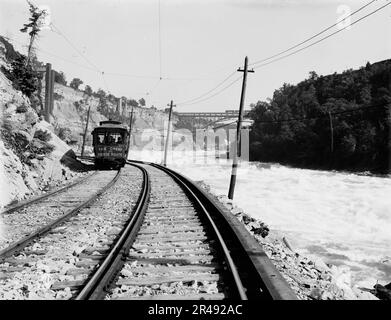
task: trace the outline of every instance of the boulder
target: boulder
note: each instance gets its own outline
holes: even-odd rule
[[[242,219],[244,223],[245,225],[246,223],[246,225],[250,223],[250,222],[254,222],[255,220],[255,219],[246,214],[244,214],[242,215]]]
[[[255,233],[253,234],[260,235],[264,238],[269,234],[269,229],[265,224],[261,223],[258,222],[255,227],[253,226],[251,230],[251,231]]]

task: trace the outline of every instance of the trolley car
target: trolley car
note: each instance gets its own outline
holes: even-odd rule
[[[109,120],[107,121],[101,121],[99,127],[94,128],[92,132],[93,140],[93,146],[95,157],[95,165],[98,169],[105,168],[112,168],[123,167],[125,164],[127,159],[129,144],[129,132],[127,126],[118,121]]]

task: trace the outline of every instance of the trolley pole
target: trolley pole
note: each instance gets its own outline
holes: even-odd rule
[[[244,63],[244,69],[238,69],[239,72],[243,72],[243,78],[241,96],[240,103],[238,120],[235,145],[233,155],[233,159],[232,170],[229,189],[228,198],[232,200],[233,198],[236,181],[238,162],[238,158],[240,142],[241,132],[241,127],[243,116],[243,112],[245,96],[246,89],[247,75],[248,72],[254,73],[254,70],[248,70],[248,58],[246,55]]]
[[[167,132],[165,147],[164,152],[164,156],[163,165],[166,166],[167,156],[167,151],[169,142],[169,138],[171,122],[172,110],[174,106],[173,103],[173,102],[171,99],[169,114],[169,118]]]
[[[85,144],[87,132],[88,128],[89,120],[90,111],[91,105],[89,105],[87,113],[87,116],[86,125],[83,137],[83,141],[81,153],[81,157],[85,156],[84,155]]]

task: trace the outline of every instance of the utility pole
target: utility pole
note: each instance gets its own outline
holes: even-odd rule
[[[238,157],[240,142],[241,130],[241,126],[243,118],[243,112],[245,96],[246,89],[247,75],[248,72],[254,73],[254,70],[248,70],[248,58],[246,55],[244,63],[244,69],[238,69],[237,72],[243,72],[243,78],[241,95],[238,119],[236,137],[235,146],[233,154],[233,160],[231,177],[229,189],[228,198],[232,200],[233,198],[236,181],[238,162]]]
[[[331,113],[332,112],[328,111],[330,126],[331,142],[331,149],[330,147],[331,153],[333,153],[334,144],[333,131],[333,126]]]
[[[174,106],[173,103],[173,102],[171,99],[169,114],[169,118],[167,132],[166,141],[165,145],[164,156],[163,165],[166,166],[167,154],[167,152],[169,140],[170,129],[171,123],[172,110]]]
[[[132,128],[133,116],[133,110],[134,106],[132,106],[130,118],[129,129],[129,138],[128,147],[128,151],[127,160],[128,158],[130,149],[131,137]]]
[[[51,95],[51,74],[52,76],[51,69],[51,64],[49,63],[46,64],[45,84],[45,100],[44,113],[44,117],[47,122],[49,122],[49,116],[51,103],[50,100],[52,96]]]
[[[81,153],[81,157],[83,157],[84,153],[85,143],[88,127],[89,122],[89,118],[91,105],[89,105],[87,113],[87,116],[86,125],[83,137],[83,141]]]
[[[51,95],[50,99],[50,103],[49,114],[51,114],[53,117],[54,101],[54,87],[55,71],[53,70],[51,70],[50,85],[50,95]]]

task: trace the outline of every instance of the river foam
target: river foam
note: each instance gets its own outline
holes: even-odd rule
[[[386,177],[378,177],[345,173],[291,168],[275,164],[250,163],[244,162],[239,166],[234,198],[234,202],[251,216],[261,219],[273,229],[285,235],[297,251],[312,256],[322,258],[325,262],[350,269],[353,283],[387,283],[391,281],[391,179]],[[196,164],[193,158],[183,153],[178,153],[169,158],[168,166],[181,172],[194,180],[202,180],[211,186],[211,191],[217,195],[227,195],[232,164],[226,160],[215,161],[210,159],[204,163],[199,158]],[[133,153],[132,158],[160,162],[161,153],[157,152],[146,159]]]

